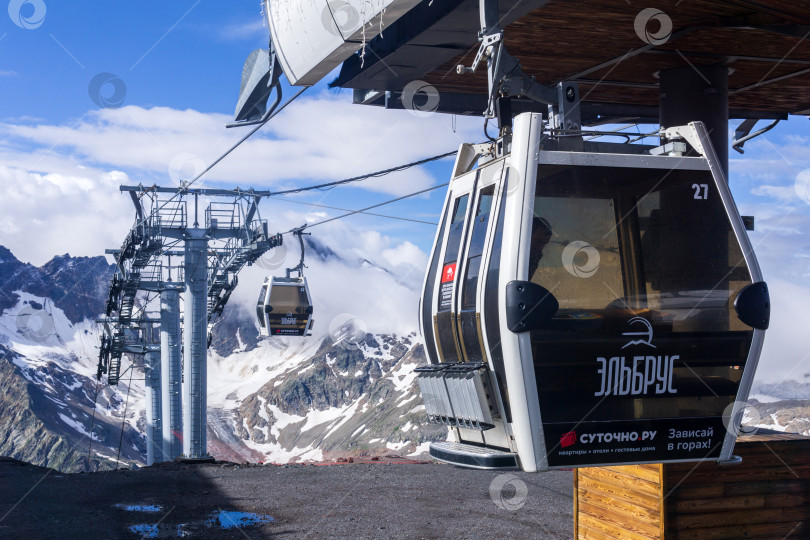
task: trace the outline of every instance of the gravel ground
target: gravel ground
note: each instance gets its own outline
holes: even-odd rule
[[[436,463],[390,462],[309,465],[163,464],[144,469],[85,474],[65,474],[0,457],[0,538],[178,538],[370,538],[424,539],[447,538],[572,538],[572,473],[564,471],[535,474],[471,470]],[[219,511],[256,513],[258,523],[247,524],[239,519],[252,517]],[[236,521],[244,526],[225,529]],[[129,511],[125,505],[145,506]]]

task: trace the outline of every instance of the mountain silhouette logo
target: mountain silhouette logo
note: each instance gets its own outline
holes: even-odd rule
[[[632,340],[625,344],[622,349],[635,345],[646,345],[653,348],[658,348],[651,343],[653,336],[653,328],[650,322],[646,319],[642,317],[633,317],[627,322],[631,327],[634,325],[642,325],[645,331],[625,332],[621,335],[631,337],[639,336],[647,339],[640,339]]]

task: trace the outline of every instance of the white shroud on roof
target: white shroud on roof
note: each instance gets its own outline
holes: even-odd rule
[[[272,38],[280,63],[290,84],[300,86],[314,85],[342,62],[361,48],[365,42],[379,35],[382,30],[418,4],[420,0],[265,0],[265,9]]]

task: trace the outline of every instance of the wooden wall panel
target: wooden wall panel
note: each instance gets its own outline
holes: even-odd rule
[[[810,538],[810,438],[780,434],[766,436],[760,435],[739,439],[734,452],[744,460],[739,465],[721,466],[714,462],[640,465],[576,469],[574,476],[575,537],[585,539],[623,538],[635,540],[668,539]]]
[[[599,538],[605,535],[610,538],[625,538],[635,540],[660,539],[661,508],[661,478],[658,464],[579,469],[575,471],[575,531],[579,538]]]

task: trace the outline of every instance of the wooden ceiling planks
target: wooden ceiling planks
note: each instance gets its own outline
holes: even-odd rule
[[[510,53],[521,61],[525,72],[544,84],[553,85],[607,62],[613,62],[580,78],[583,98],[591,102],[645,105],[658,105],[657,73],[662,70],[691,64],[696,66],[726,64],[731,68],[729,83],[731,109],[781,113],[800,113],[810,107],[810,73],[802,73],[810,64],[810,35],[803,35],[801,27],[789,28],[785,25],[810,25],[810,2],[797,2],[738,0],[672,0],[648,2],[644,6],[658,9],[672,20],[673,32],[669,40],[647,51],[637,51],[647,45],[637,33],[636,17],[641,8],[621,2],[582,0],[553,0],[505,27],[505,44]],[[471,35],[472,52],[444,64],[423,77],[441,92],[487,93],[486,70],[471,75],[456,75],[455,66],[460,63],[470,64],[475,52],[475,40]],[[779,26],[797,35],[787,35],[752,27]],[[648,31],[658,32],[657,22],[650,22]],[[780,77],[789,77],[767,84],[763,83]]]

